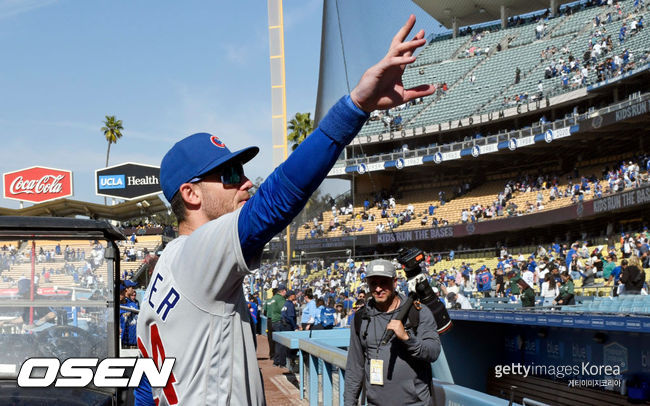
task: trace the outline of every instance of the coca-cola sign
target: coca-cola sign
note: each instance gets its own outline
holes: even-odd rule
[[[39,203],[70,196],[73,194],[72,171],[41,167],[32,167],[16,171],[3,174],[3,192],[4,198],[9,199]]]

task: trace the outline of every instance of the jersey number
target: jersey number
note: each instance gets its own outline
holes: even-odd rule
[[[153,322],[150,327],[150,336],[152,348],[152,357],[156,367],[160,368],[165,358],[165,352],[157,325]],[[172,372],[166,385],[163,390],[165,397],[170,405],[174,405],[178,404],[178,399],[176,391],[173,385],[176,381],[174,374]],[[143,357],[149,358],[149,354],[139,336],[137,340],[138,347]],[[159,405],[159,398],[154,397],[155,404]]]

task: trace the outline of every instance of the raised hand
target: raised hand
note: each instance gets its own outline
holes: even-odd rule
[[[367,112],[395,107],[413,99],[430,95],[435,91],[434,86],[429,84],[422,85],[409,89],[405,89],[402,82],[402,75],[406,66],[416,60],[413,54],[415,50],[426,43],[423,30],[419,31],[411,41],[405,41],[416,21],[415,16],[411,15],[405,24],[394,37],[386,56],[365,72],[357,85],[350,94],[352,100],[358,107]]]

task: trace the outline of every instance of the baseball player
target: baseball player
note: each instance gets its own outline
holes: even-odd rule
[[[249,321],[249,314],[242,288],[242,280],[258,267],[264,245],[296,216],[329,171],[344,148],[354,138],[373,110],[384,110],[433,93],[433,86],[425,85],[405,90],[400,79],[406,65],[415,61],[414,50],[425,44],[424,31],[418,32],[412,40],[405,40],[415,23],[415,17],[411,16],[395,36],[385,57],[365,73],[353,91],[335,104],[314,132],[265,181],[252,198],[247,191],[253,186],[244,173],[243,165],[259,152],[257,146],[231,152],[219,137],[204,133],[194,134],[176,143],[163,158],[160,170],[161,187],[178,220],[180,236],[167,245],[160,258],[143,299],[138,321],[138,347],[143,357],[152,357],[159,367],[165,358],[175,358],[173,371],[165,388],[151,388],[145,380],[136,392],[136,405],[264,405],[265,397]]]

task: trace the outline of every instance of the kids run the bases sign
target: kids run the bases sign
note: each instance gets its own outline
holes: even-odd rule
[[[73,187],[72,172],[65,170],[35,166],[3,174],[3,197],[7,199],[40,203],[71,196],[73,195]]]

